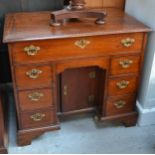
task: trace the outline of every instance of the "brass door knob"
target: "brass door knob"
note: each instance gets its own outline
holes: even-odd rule
[[[41,113],[37,113],[29,117],[35,122],[38,122],[43,120],[43,119],[46,115]]]
[[[114,104],[117,109],[119,109],[123,108],[126,104],[126,102],[121,100],[119,101],[118,101],[115,103]]]
[[[37,55],[37,54],[40,49],[40,47],[32,45],[31,45],[29,46],[28,46],[24,48],[24,53],[25,51],[28,56],[33,56]]]
[[[29,93],[28,97],[31,101],[36,102],[40,101],[40,99],[45,95],[43,93],[35,92],[30,94]]]
[[[64,93],[63,91],[65,97],[66,96],[68,95],[68,86],[66,85],[64,85],[64,91],[63,89]]]
[[[43,71],[38,69],[33,69],[27,72],[26,73],[27,76],[32,79],[36,79],[40,76],[39,75],[43,73]]]
[[[130,82],[128,81],[122,80],[124,81],[119,82],[116,84],[119,89],[123,89],[127,88]]]
[[[135,43],[135,39],[131,38],[128,38],[121,40],[122,45],[125,47],[130,47]]]
[[[125,69],[130,67],[133,63],[133,60],[123,60],[118,63],[122,66],[121,67]]]

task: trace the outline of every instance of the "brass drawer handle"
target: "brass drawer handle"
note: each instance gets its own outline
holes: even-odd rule
[[[81,48],[82,49],[83,49],[89,45],[90,43],[90,41],[88,40],[82,39],[77,41],[76,40],[75,45]]]
[[[29,78],[33,79],[37,79],[39,76],[39,75],[43,73],[43,71],[37,69],[33,69],[30,71],[26,72],[26,74]]]
[[[121,60],[119,64],[123,67],[121,68],[124,68],[125,69],[130,67],[133,63],[133,60],[122,60],[122,62]]]
[[[122,109],[126,104],[126,102],[121,100],[119,101],[118,101],[115,103],[114,104],[117,109]]]
[[[40,49],[40,47],[32,45],[31,45],[29,46],[28,46],[24,48],[24,53],[25,51],[28,56],[33,56],[37,55],[37,54]]]
[[[37,113],[31,116],[30,117],[33,121],[38,122],[43,120],[43,119],[46,115],[41,113]]]
[[[31,101],[36,102],[40,101],[40,99],[45,95],[43,93],[35,92],[30,94],[29,93],[28,97]]]
[[[123,81],[117,83],[116,85],[117,85],[119,89],[123,89],[127,88],[130,82],[128,81],[123,80]]]
[[[131,38],[128,38],[121,40],[122,45],[125,47],[130,47],[135,43],[135,39]]]

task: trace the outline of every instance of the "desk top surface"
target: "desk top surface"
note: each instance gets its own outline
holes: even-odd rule
[[[23,41],[43,40],[48,39],[58,39],[67,38],[80,37],[93,36],[104,35],[117,34],[126,33],[145,32],[149,32],[151,28],[149,28],[140,22],[136,20],[122,11],[118,9],[108,8],[104,8],[106,9],[101,9],[107,11],[106,23],[103,25],[96,25],[94,22],[95,19],[81,19],[80,21],[76,22],[65,22],[59,27],[54,27],[50,26],[50,12],[17,13],[8,14],[5,19],[5,25],[3,42],[7,43]]]

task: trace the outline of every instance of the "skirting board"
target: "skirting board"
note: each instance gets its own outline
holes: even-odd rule
[[[151,108],[147,109],[142,107],[140,103],[137,101],[137,107],[139,114],[138,123],[136,123],[140,126],[142,126],[155,125],[155,108]]]

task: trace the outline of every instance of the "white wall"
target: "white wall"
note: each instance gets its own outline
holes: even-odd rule
[[[144,125],[155,124],[155,0],[126,0],[126,12],[132,16],[133,16],[144,23],[145,24],[152,28],[153,32],[150,33],[148,39],[148,44],[146,50],[144,65],[143,72],[142,81],[139,92],[138,103],[138,107],[140,114],[139,124],[142,125]]]

